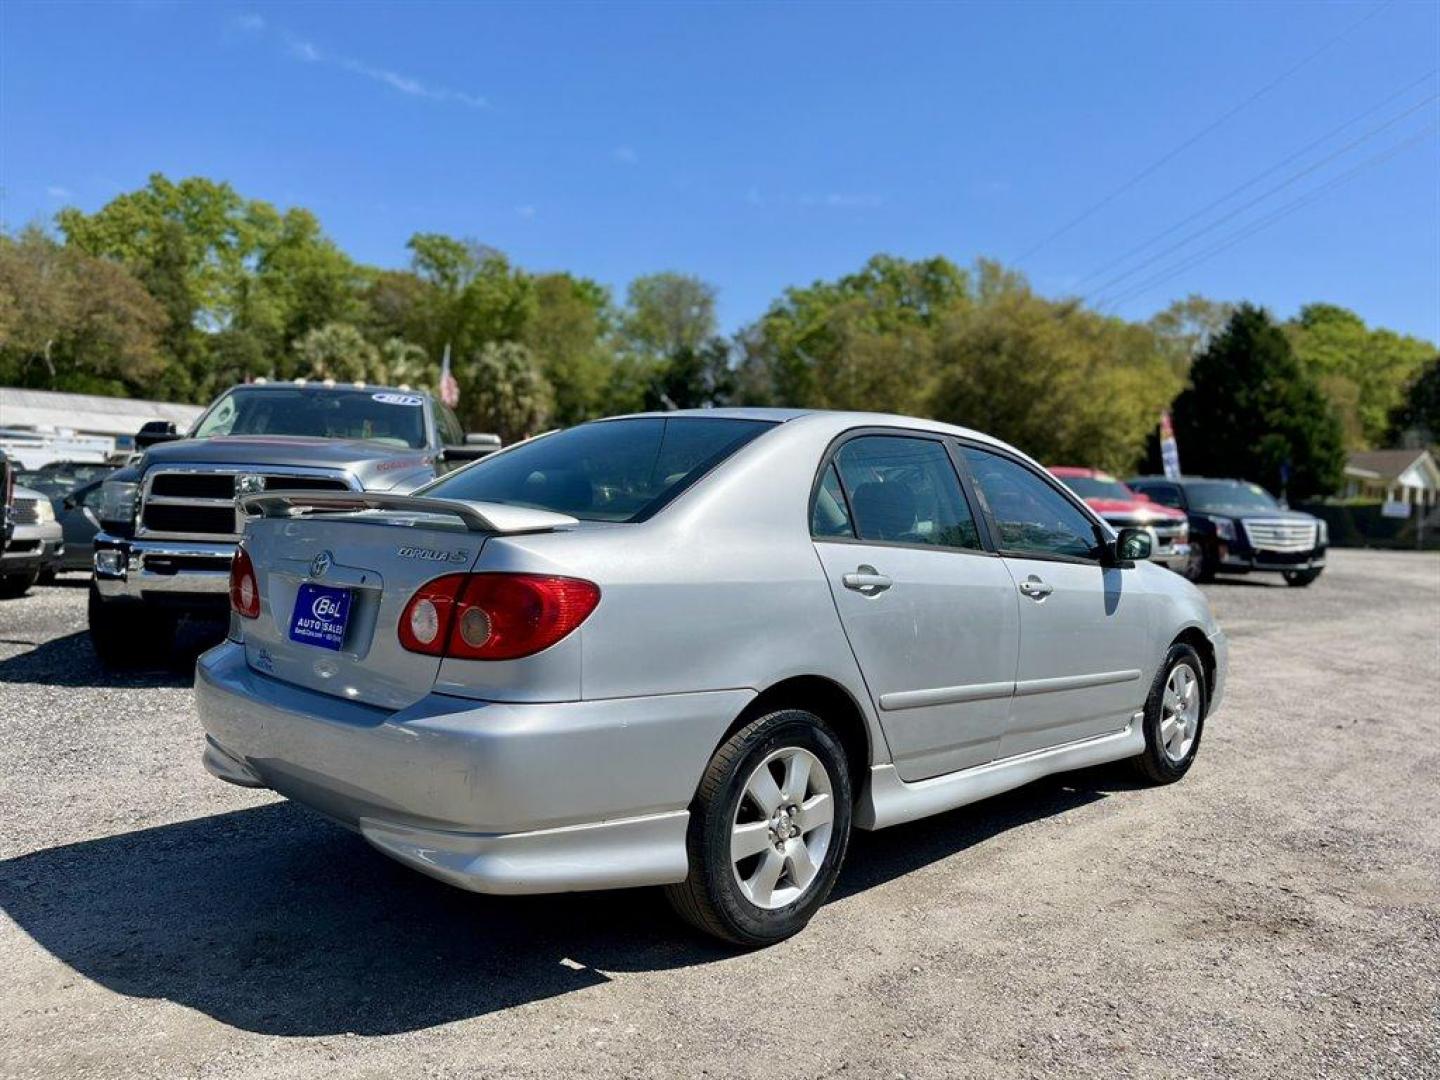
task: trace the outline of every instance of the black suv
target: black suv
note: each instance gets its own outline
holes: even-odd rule
[[[1311,515],[1286,509],[1263,487],[1243,480],[1196,477],[1166,478],[1158,475],[1129,479],[1128,486],[1159,503],[1188,513],[1192,558],[1184,573],[1194,581],[1209,581],[1218,573],[1280,572],[1289,586],[1304,587],[1318,578],[1323,570],[1328,542],[1326,522]]]

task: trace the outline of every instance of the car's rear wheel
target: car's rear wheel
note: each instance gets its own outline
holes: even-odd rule
[[[1294,587],[1306,587],[1315,581],[1321,574],[1321,569],[1287,570],[1283,575],[1287,585]]]
[[[1144,712],[1145,749],[1131,760],[1135,770],[1142,778],[1156,784],[1172,783],[1184,776],[1191,766],[1199,749],[1205,718],[1207,695],[1203,665],[1196,650],[1188,644],[1178,643],[1171,646],[1151,688]]]
[[[678,913],[701,930],[741,946],[760,946],[777,942],[801,930],[827,898],[837,878],[848,845],[852,810],[851,781],[844,748],[816,715],[800,710],[782,710],[763,716],[737,731],[712,756],[692,805],[688,839],[689,875],[684,882],[666,888],[667,896]]]
[[[103,600],[92,581],[88,599],[88,623],[91,640],[99,659],[108,667],[121,668],[134,667],[156,662],[167,655],[173,643],[178,620],[170,611],[157,611],[138,603],[108,603]]]

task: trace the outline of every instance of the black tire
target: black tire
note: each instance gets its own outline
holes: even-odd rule
[[[818,716],[805,711],[789,709],[765,715],[740,729],[716,750],[704,774],[692,805],[687,843],[689,874],[684,882],[666,887],[666,896],[678,914],[698,929],[733,944],[756,948],[778,942],[801,931],[831,892],[848,848],[853,807],[852,784],[844,747]],[[741,886],[731,856],[732,829],[747,797],[744,785],[770,756],[788,749],[808,750],[828,774],[833,807],[828,846],[812,880],[793,902],[769,909],[755,904]],[[780,882],[792,873],[790,863],[777,844],[776,856],[786,859]],[[758,804],[748,802],[745,813],[758,812]],[[754,860],[771,858],[769,846]]]
[[[56,579],[56,571],[52,569],[48,569],[38,574],[37,583],[43,586],[49,586],[54,584]]]
[[[1216,576],[1217,561],[1204,543],[1197,543],[1192,550],[1191,556],[1187,561],[1182,572],[1186,578],[1196,584],[1200,584],[1212,582]]]
[[[1145,750],[1130,760],[1134,771],[1141,779],[1156,785],[1169,784],[1181,779],[1189,770],[1200,748],[1208,706],[1208,689],[1205,679],[1205,668],[1196,650],[1188,644],[1176,643],[1171,646],[1152,684],[1144,712]],[[1194,693],[1199,695],[1197,720],[1193,736],[1187,751],[1178,761],[1165,750],[1161,733],[1166,689],[1172,673],[1180,666],[1188,666],[1195,683]]]
[[[29,572],[9,574],[0,576],[0,599],[14,599],[23,596],[36,582],[39,576],[38,570]]]
[[[1293,587],[1307,587],[1319,577],[1322,571],[1321,569],[1285,570],[1283,576],[1287,585]]]
[[[168,655],[172,646],[178,620],[173,613],[146,608],[142,603],[104,601],[92,581],[88,598],[88,620],[90,637],[97,656],[105,666],[119,669],[136,667],[155,663]]]

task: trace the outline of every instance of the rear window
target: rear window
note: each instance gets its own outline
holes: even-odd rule
[[[738,449],[775,425],[768,421],[695,417],[674,417],[603,421],[583,425],[517,446],[439,480],[425,489],[425,495],[539,508],[591,521],[632,522],[646,519]]]

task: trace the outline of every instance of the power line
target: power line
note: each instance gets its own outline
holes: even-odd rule
[[[1108,280],[1085,295],[1082,299],[1088,300],[1110,288],[1239,215],[1283,189],[1313,173],[1327,164],[1405,119],[1420,109],[1440,99],[1440,95],[1431,95],[1315,162],[1293,174],[1230,211]]]
[[[1131,249],[1084,275],[1075,285],[1080,285],[1119,265],[1262,180],[1327,142],[1342,131],[1379,111],[1387,105],[1434,77],[1439,69],[1433,69],[1427,74],[1389,95],[1379,102],[1348,120],[1261,172]]]
[[[1356,21],[1207,126],[1166,153],[1084,211],[1017,257],[1016,263],[1024,261],[1102,209],[1167,163],[1242,112],[1250,105],[1311,63],[1329,49],[1392,5],[1396,0],[1386,0]]]
[[[1159,285],[1207,261],[1212,257],[1262,231],[1292,213],[1310,204],[1329,192],[1353,179],[1367,169],[1380,164],[1429,136],[1439,125],[1431,123],[1397,144],[1369,158],[1310,192],[1278,208],[1269,214],[1251,223],[1228,238],[1171,266],[1104,304],[1113,311],[1121,305]]]

